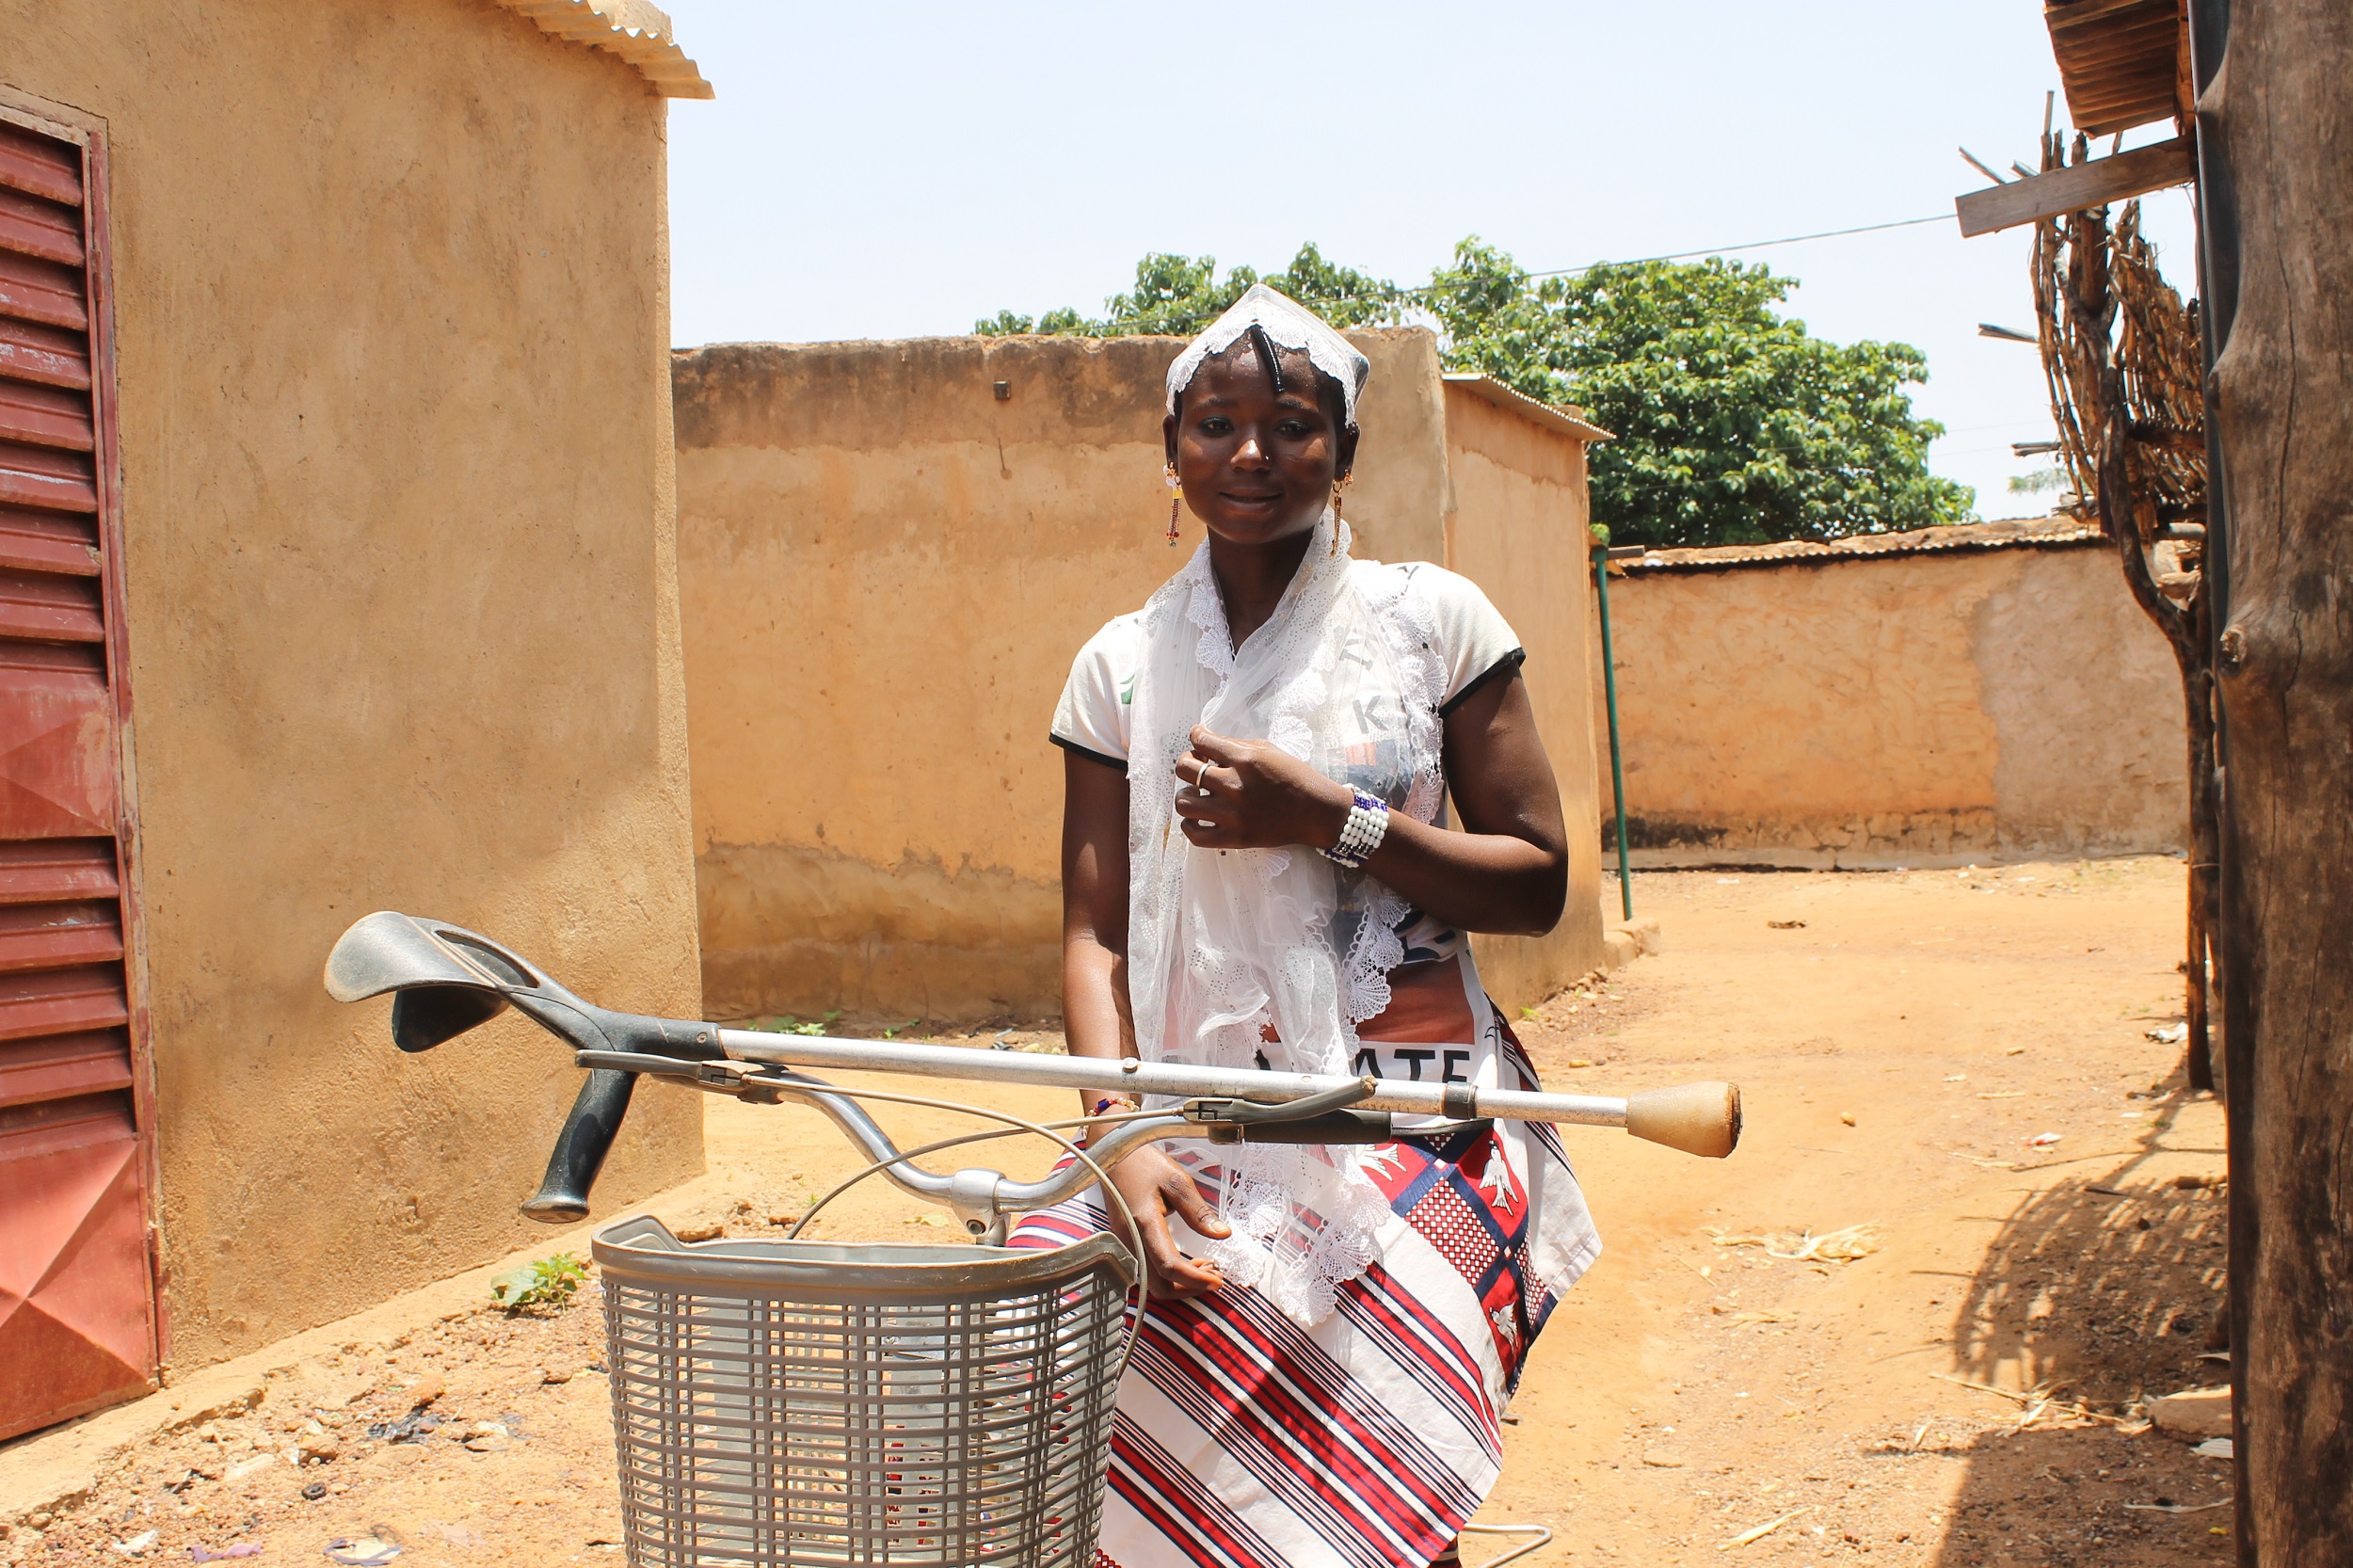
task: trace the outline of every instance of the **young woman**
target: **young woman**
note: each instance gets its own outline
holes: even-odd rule
[[[1188,564],[1138,612],[1112,619],[1078,655],[1052,729],[1064,753],[1065,1019],[1073,1054],[1535,1088],[1534,1072],[1480,986],[1466,932],[1544,933],[1560,918],[1567,855],[1557,788],[1532,722],[1516,636],[1476,586],[1441,568],[1353,560],[1339,503],[1359,442],[1355,412],[1369,363],[1322,321],[1264,286],[1255,287],[1171,366],[1164,427],[1171,482],[1209,536]],[[1399,1138],[1370,1148],[1183,1144],[1129,1158],[1114,1173],[1152,1270],[1152,1302],[1119,1404],[1099,1568],[1389,1568],[1453,1561],[1455,1537],[1500,1469],[1499,1409],[1548,1310],[1600,1250],[1582,1198],[1549,1127],[1507,1125]],[[1027,1218],[1016,1244],[1055,1245],[1109,1223],[1094,1197]],[[1087,1115],[1133,1108],[1091,1096]]]

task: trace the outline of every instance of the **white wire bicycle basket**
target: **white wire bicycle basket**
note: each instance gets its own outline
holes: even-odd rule
[[[592,1240],[602,1276],[625,1542],[631,1568],[837,1568],[933,1564],[945,1568],[1087,1568],[1094,1560],[1133,1267],[1127,1252],[1107,1236],[1055,1249],[729,1240],[687,1244],[649,1216],[609,1226]]]

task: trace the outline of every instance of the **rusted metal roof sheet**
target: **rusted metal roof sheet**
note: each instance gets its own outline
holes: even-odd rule
[[[1707,572],[1782,567],[1817,567],[1848,562],[1941,553],[1977,553],[2008,549],[2067,549],[2106,544],[2099,529],[2069,516],[1942,526],[1914,532],[1858,536],[1831,542],[1789,541],[1768,544],[1647,551],[1643,555],[1612,562],[1629,575]]]
[[[664,97],[712,99],[714,91],[677,44],[670,17],[645,0],[496,0],[507,8],[525,15],[552,36],[611,52],[627,61]]]
[[[2184,0],[2051,0],[2045,6],[2045,17],[2073,125],[2087,134],[2103,136],[2163,119],[2187,119],[2185,35],[2182,15]]]

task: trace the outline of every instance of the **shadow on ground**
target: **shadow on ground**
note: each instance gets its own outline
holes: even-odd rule
[[[2029,1190],[2004,1222],[1962,1300],[1954,1328],[1953,1378],[2018,1396],[1984,1395],[1988,1405],[2009,1404],[2022,1420],[2044,1396],[2079,1403],[2089,1415],[1979,1432],[1955,1450],[1968,1464],[1938,1560],[1939,1568],[2007,1568],[2015,1563],[2119,1567],[2231,1560],[2229,1504],[2230,1464],[2193,1453],[2187,1441],[2141,1426],[2143,1401],[2181,1389],[2227,1381],[2227,1368],[2201,1357],[2218,1335],[2225,1266],[2225,1201],[2205,1176],[2177,1171],[2182,1156],[2218,1156],[2171,1133],[2187,1099],[2177,1081],[2167,1086],[2137,1153]]]

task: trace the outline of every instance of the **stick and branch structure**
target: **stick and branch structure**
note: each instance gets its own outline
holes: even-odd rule
[[[2135,200],[2125,204],[2112,228],[2106,207],[2089,209],[2037,222],[2032,264],[2040,342],[2064,466],[2081,501],[2117,547],[2127,589],[2168,640],[2181,670],[2186,716],[2190,845],[2185,961],[2187,1074],[2191,1088],[2217,1087],[2210,1032],[2220,834],[2209,575],[2204,568],[2207,479],[2200,326],[2195,303],[2186,304],[2160,274]],[[2045,136],[2041,164],[2046,172],[2065,166],[2066,137]],[[2087,139],[2078,135],[2072,149],[2075,164],[2087,158]]]

